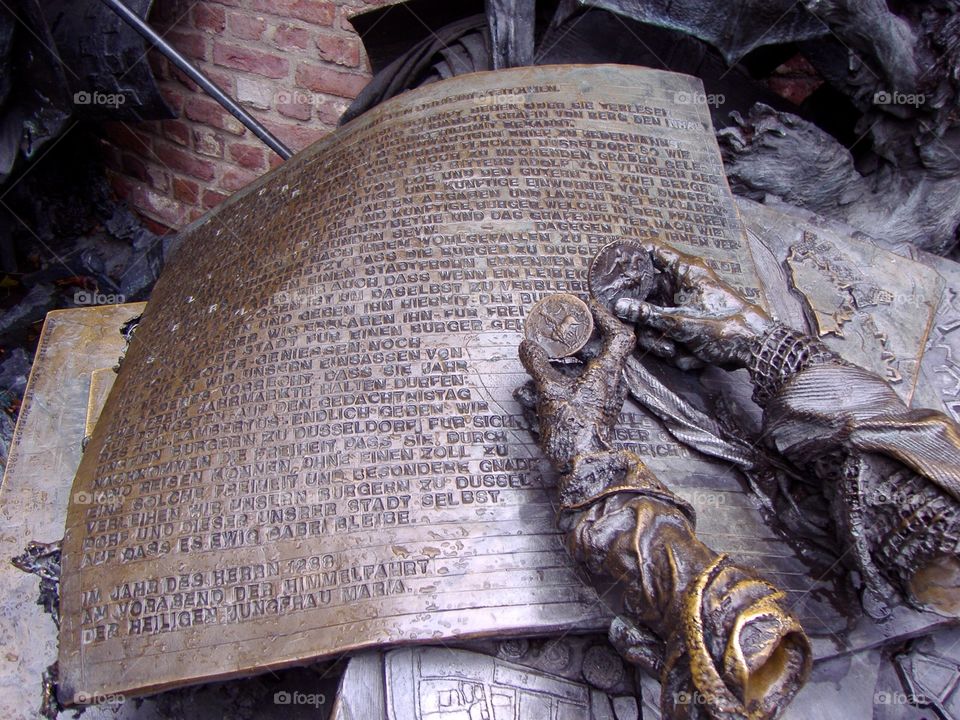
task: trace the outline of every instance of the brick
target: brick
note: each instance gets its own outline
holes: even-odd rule
[[[212,162],[197,157],[191,153],[166,142],[158,141],[155,145],[154,152],[158,160],[170,169],[204,181],[211,181],[215,176],[215,166]]]
[[[230,35],[236,39],[259,41],[263,35],[267,26],[265,18],[261,16],[255,16],[238,12],[230,12],[227,17],[227,22]]]
[[[198,205],[200,197],[200,188],[199,184],[191,180],[175,177],[172,183],[173,197],[181,202],[190,205]]]
[[[269,109],[272,105],[275,84],[255,79],[242,76],[236,77],[237,88],[236,97],[240,103],[259,109]]]
[[[231,96],[235,95],[234,82],[235,74],[230,74],[234,71],[225,71],[205,67],[203,70],[204,74],[218,87],[226,93]],[[183,86],[187,88],[190,92],[184,94],[188,99],[191,95],[205,98],[209,97],[202,89],[181,71],[175,67],[172,72],[176,80]],[[187,101],[185,98],[184,105],[184,110]]]
[[[359,43],[356,38],[347,38],[328,35],[319,35],[315,41],[319,56],[322,60],[342,66],[357,67],[360,63]]]
[[[332,26],[336,17],[336,8],[332,3],[315,0],[297,0],[291,4],[289,11],[292,16],[298,19],[318,25],[327,26]]]
[[[275,46],[281,49],[287,49],[294,47],[301,49],[308,49],[310,41],[310,33],[305,29],[286,24],[282,24],[277,26],[273,34],[273,42]]]
[[[130,153],[123,153],[121,166],[123,171],[129,176],[142,181],[147,181],[148,177],[146,165],[140,158]]]
[[[198,93],[202,92],[198,85],[180,70],[174,67],[171,67],[171,77],[192,93]]]
[[[148,179],[148,184],[157,191],[163,194],[169,194],[171,186],[171,174],[165,169],[153,163],[148,163],[147,167]]]
[[[201,203],[202,207],[206,210],[212,209],[228,198],[230,196],[213,190],[205,190],[203,193]]]
[[[116,172],[110,171],[106,172],[110,184],[115,194],[120,201],[125,201],[132,195],[133,191],[134,181],[126,176]]]
[[[147,53],[147,60],[154,78],[160,81],[169,78],[169,65],[166,59],[158,52],[152,48]]]
[[[171,227],[180,227],[187,215],[187,209],[177,201],[145,186],[135,185],[131,195],[132,201],[138,211]]]
[[[206,128],[195,128],[193,131],[193,137],[194,147],[197,153],[210,157],[223,158],[224,152],[224,140],[222,136],[214,131]]]
[[[130,126],[122,122],[116,122],[114,123],[108,123],[106,127],[109,137],[116,145],[122,149],[130,150],[135,153],[148,155],[152,145],[152,138],[148,135],[134,131]]]
[[[352,99],[360,92],[367,83],[367,78],[361,75],[343,72],[320,66],[300,62],[296,70],[296,84],[306,89]]]
[[[170,175],[159,167],[145,162],[142,158],[129,153],[124,153],[122,159],[122,171],[128,176],[144,183],[161,193],[167,193],[170,187]]]
[[[198,60],[207,60],[207,37],[199,33],[187,32],[176,30],[167,32],[164,37],[179,51],[183,54],[191,58]]]
[[[225,92],[232,96],[235,96],[235,80],[238,74],[234,71],[210,67],[206,67],[203,71],[214,84]]]
[[[263,123],[271,133],[278,137],[283,143],[295,151],[303,149],[328,134],[328,130],[321,127],[301,125],[283,122],[264,120]]]
[[[168,104],[178,115],[182,113],[184,100],[183,93],[181,89],[173,85],[165,83],[160,88],[161,94]]]
[[[324,124],[336,127],[340,118],[349,106],[349,102],[342,100],[326,100],[315,105],[316,111],[316,115]]]
[[[333,3],[320,0],[254,0],[253,7],[255,11],[268,13],[277,17],[298,19],[316,25],[331,27],[336,19],[336,8]]]
[[[283,116],[298,120],[305,121],[310,119],[312,99],[311,94],[301,91],[283,92],[277,94],[276,99],[276,109]]]
[[[178,120],[165,120],[163,123],[163,135],[168,139],[182,146],[189,146],[190,142],[190,126],[185,122]]]
[[[197,95],[186,100],[185,107],[185,113],[187,118],[225,131],[235,135],[243,135],[246,129],[240,122],[213,100]]]
[[[231,143],[228,147],[228,154],[231,159],[239,165],[247,169],[257,171],[265,169],[267,165],[266,160],[266,152],[262,147],[238,143]]]
[[[230,45],[215,41],[213,55],[215,64],[240,70],[275,79],[284,78],[289,73],[289,62],[284,58],[257,51]]]
[[[218,185],[224,190],[231,192],[237,191],[257,179],[258,175],[242,168],[235,168],[231,167],[224,170]]]
[[[226,13],[223,7],[206,3],[198,3],[193,9],[193,24],[196,29],[214,33],[219,33],[225,30],[226,24]]]

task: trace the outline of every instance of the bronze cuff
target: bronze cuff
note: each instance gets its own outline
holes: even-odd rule
[[[753,399],[759,406],[765,406],[769,399],[775,395],[791,377],[802,370],[814,365],[842,362],[839,357],[818,340],[806,334],[794,330],[780,323],[774,323],[766,333],[753,345],[747,367],[754,388]]]
[[[580,510],[606,497],[624,492],[652,497],[677,507],[687,518],[694,527],[696,523],[696,513],[692,506],[667,489],[635,453],[623,450],[617,451],[612,450],[580,455],[574,459],[571,472],[562,476],[559,483],[560,505],[561,512]]]

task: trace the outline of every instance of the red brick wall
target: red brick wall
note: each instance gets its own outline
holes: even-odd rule
[[[149,23],[208,76],[295,152],[305,147],[333,130],[342,111],[369,80],[369,67],[360,40],[346,19],[352,14],[388,3],[392,0],[201,0],[155,0]],[[160,55],[152,51],[148,56],[163,94],[180,116],[176,120],[134,123],[109,123],[104,126],[103,152],[114,189],[157,230],[184,226],[281,161],[274,153]]]

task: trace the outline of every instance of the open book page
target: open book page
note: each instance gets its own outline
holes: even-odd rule
[[[765,303],[722,166],[699,81],[687,76],[622,66],[553,66],[463,76],[396,97],[294,158],[193,225],[154,292],[79,469],[74,488],[95,502],[70,506],[64,549],[60,667],[64,701],[81,693],[142,692],[200,680],[234,676],[372,645],[446,640],[456,637],[602,629],[610,618],[602,599],[581,580],[555,531],[551,474],[511,395],[527,379],[517,358],[524,314],[540,297],[558,291],[586,296],[586,268],[599,246],[621,237],[660,238],[702,256],[742,292]],[[771,556],[760,565],[807,590],[801,570],[742,495],[732,473],[680,447],[641,409],[628,405],[617,437],[705,510],[704,529],[736,551]],[[702,481],[734,498],[735,527],[724,521],[714,497],[694,492]]]

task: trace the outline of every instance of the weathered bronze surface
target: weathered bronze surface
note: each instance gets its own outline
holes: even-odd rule
[[[817,226],[750,201],[737,201],[766,287],[787,286],[794,291],[768,293],[772,311],[793,328],[814,331],[830,349],[887,380],[905,402],[911,403],[920,374],[920,363],[945,286],[942,278],[931,268],[881,249],[867,240],[845,236],[833,227]]]
[[[0,634],[0,716],[14,718],[38,710],[41,704],[41,675],[57,659],[57,634],[55,622],[37,603],[38,578],[14,568],[9,559],[22,554],[30,541],[53,543],[62,536],[70,489],[70,479],[79,464],[91,374],[98,368],[111,365],[122,350],[123,340],[118,331],[123,323],[143,311],[143,304],[97,307],[50,312],[45,321],[11,446],[0,494]],[[91,716],[96,720],[102,717],[98,709]]]
[[[343,679],[339,701],[332,720],[465,720],[469,718],[511,719],[546,718],[553,720],[639,720],[639,709],[634,690],[623,692],[625,669],[619,657],[607,645],[592,645],[580,658],[560,657],[566,664],[579,666],[579,677],[573,678],[518,662],[502,651],[494,656],[461,649],[439,648],[404,649],[381,653],[366,653],[352,659]],[[557,654],[567,653],[566,641],[560,640],[555,645]]]
[[[116,373],[113,367],[95,369],[90,377],[90,387],[88,396],[84,438],[89,438],[92,434],[116,377]]]
[[[552,358],[563,358],[574,354],[583,348],[593,332],[593,318],[586,304],[574,295],[564,293],[549,296],[540,300],[530,309],[524,325],[524,333],[526,338],[542,346]]]
[[[474,75],[406,94],[364,116],[230,200],[186,233],[185,244],[158,284],[77,475],[76,490],[104,490],[114,503],[70,508],[65,539],[61,647],[62,696],[69,703],[77,692],[143,692],[202,679],[235,675],[374,644],[430,640],[482,633],[515,633],[604,627],[610,613],[576,574],[556,535],[545,467],[510,393],[524,378],[516,356],[524,309],[553,292],[586,293],[586,266],[598,248],[615,239],[657,237],[698,252],[744,294],[762,302],[759,285],[722,172],[705,105],[673,103],[677,93],[696,93],[700,86],[690,78],[635,68],[598,66],[529,69]],[[720,550],[769,552],[788,590],[805,599],[811,586],[787,548],[771,535],[733,477],[703,471],[711,464],[678,446],[647,413],[629,406],[615,441],[637,452],[656,471],[682,472],[678,491],[702,507],[725,503],[724,516],[703,522],[704,532],[726,536]]]
[[[637,241],[619,240],[600,249],[590,266],[588,277],[590,293],[605,307],[612,312],[617,300],[625,298],[636,300],[645,300],[654,284],[654,269],[648,252]]]
[[[705,546],[695,535],[696,515],[691,507],[651,474],[636,454],[614,448],[610,441],[626,393],[624,365],[637,344],[634,332],[594,298],[591,307],[602,335],[602,349],[571,374],[551,365],[547,351],[529,338],[520,347],[520,359],[533,379],[539,443],[559,473],[559,522],[572,555],[585,564],[602,588],[612,581],[611,601],[621,612],[610,633],[624,656],[658,674],[665,689],[661,696],[665,715],[680,719],[701,711],[712,717],[772,718],[784,708],[804,684],[812,665],[811,645],[786,601],[786,594],[758,576]],[[621,297],[614,309],[690,345],[702,360],[727,364],[739,354],[738,337],[749,333],[751,315],[763,315],[720,285],[713,273],[697,259],[654,245],[652,250],[658,268],[690,296],[699,292],[704,303],[693,308],[674,309],[677,314],[662,325],[649,304]],[[689,333],[670,332],[685,322],[693,327]],[[611,255],[617,244],[603,249]]]
[[[856,571],[864,610],[874,618],[890,618],[890,601],[955,619],[960,615],[960,427],[945,413],[920,408],[910,409],[884,379],[845,360],[815,338],[776,322],[760,309],[738,298],[699,260],[653,242],[649,246],[656,267],[678,284],[684,299],[676,308],[622,299],[615,310],[622,317],[663,333],[666,339],[690,352],[700,361],[724,367],[748,369],[754,400],[764,408],[761,440],[779,459],[770,465],[778,471],[785,460],[797,471],[779,481],[770,506],[789,515],[791,510],[781,492],[794,507],[803,504],[811,518],[830,518],[830,531],[844,553],[836,561]],[[578,428],[567,419],[557,431],[550,428],[559,418],[541,401],[541,439]],[[840,254],[821,246],[826,261]],[[658,351],[664,358],[676,360],[676,352]],[[805,232],[805,242],[812,246],[817,236]],[[536,368],[524,363],[541,385]],[[530,356],[530,349],[521,347],[521,359]],[[814,477],[821,486],[809,484]]]
[[[921,361],[920,377],[915,403],[921,406],[941,407],[956,420],[960,422],[960,291],[960,265],[944,258],[920,251],[914,251],[918,261],[936,269],[944,279],[945,283],[927,341],[927,345]]]

